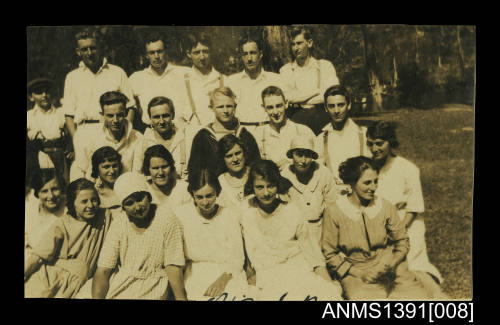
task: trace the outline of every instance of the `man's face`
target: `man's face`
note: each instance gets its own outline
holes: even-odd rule
[[[90,68],[98,68],[101,63],[102,58],[100,49],[95,38],[87,38],[85,39],[81,39],[77,41],[77,52],[78,56],[82,59],[85,65]]]
[[[282,124],[285,119],[285,112],[287,104],[282,96],[278,95],[272,95],[264,97],[263,102],[263,106],[270,119],[271,123],[276,124]]]
[[[166,63],[166,58],[164,44],[162,40],[157,40],[159,41],[151,42],[146,44],[146,55],[152,67],[156,69],[160,69],[164,67]]]
[[[236,106],[235,100],[231,98],[222,94],[216,94],[213,100],[213,105],[212,109],[215,113],[215,117],[219,122],[223,123],[227,123],[233,120],[235,112]]]
[[[188,56],[192,61],[194,66],[200,70],[209,68],[210,66],[210,48],[207,46],[200,43],[198,43],[195,48],[194,46],[188,54]]]
[[[335,95],[327,97],[326,108],[327,113],[329,113],[331,120],[335,123],[342,123],[346,120],[348,116],[348,112],[350,109],[350,105],[347,104],[346,99],[343,95]]]
[[[109,105],[104,105],[103,108],[102,114],[104,118],[104,126],[112,132],[119,132],[123,130],[125,126],[126,122],[125,117],[126,113],[126,109],[124,103],[117,103]]]
[[[295,58],[304,59],[308,57],[313,44],[313,40],[306,40],[304,37],[303,33],[302,33],[298,35],[292,40],[291,47],[292,45],[292,51]]]
[[[29,97],[30,101],[33,102],[42,108],[46,109],[50,108],[51,104],[51,96],[50,91],[48,86],[46,85],[40,84],[42,85],[35,86],[32,91],[30,96]]]
[[[150,110],[151,115],[150,120],[151,118],[151,125],[154,130],[160,134],[166,134],[171,130],[173,126],[172,122],[173,116],[168,105],[166,104],[160,104],[162,105],[152,106]]]
[[[242,59],[246,69],[249,71],[254,71],[258,69],[260,69],[260,64],[263,56],[261,51],[258,48],[257,44],[254,42],[250,42],[243,45],[241,51],[242,49]]]

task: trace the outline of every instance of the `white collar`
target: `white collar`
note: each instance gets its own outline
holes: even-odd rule
[[[105,126],[104,122],[101,122],[102,126],[101,125],[101,130],[102,130],[106,138],[110,140],[115,143],[121,143],[126,141],[129,139],[132,132],[132,125],[128,120],[125,126],[125,132],[123,136],[119,141],[115,141],[115,140],[111,133]]]
[[[307,191],[309,191],[312,193],[315,191],[319,184],[321,175],[320,170],[322,166],[316,162],[317,167],[313,174],[313,175],[308,184],[303,184],[299,182],[295,174],[291,171],[291,167],[294,163],[288,163],[284,166],[283,173],[282,171],[283,176],[290,180],[293,186],[296,190],[302,194]]]
[[[315,57],[310,56],[308,64],[301,67],[298,65],[296,60],[295,59],[292,63],[292,70],[299,68],[301,69],[318,68],[319,68],[319,61],[314,58]]]
[[[343,133],[344,131],[355,127],[356,124],[352,120],[349,116],[346,121],[342,130],[337,130],[333,129],[333,127],[331,123],[331,121],[321,130],[324,132],[330,133],[328,132],[337,133]]]
[[[109,68],[108,61],[106,57],[105,58],[104,56],[103,61],[101,66],[96,73],[97,74],[103,70],[105,68]],[[79,67],[83,70],[87,70],[91,71],[85,64],[83,60],[79,62]]]
[[[154,70],[153,69],[151,65],[148,66],[145,70],[145,71],[154,76],[161,78],[165,76],[172,71],[176,70],[175,69],[175,67],[171,65],[173,64],[167,63],[167,65],[165,69],[161,75],[158,75],[156,71]]]
[[[375,218],[380,211],[382,207],[382,199],[375,195],[374,199],[369,206],[363,208],[357,207],[349,201],[346,195],[343,195],[338,197],[336,204],[344,214],[349,218],[355,221],[360,220],[363,212],[370,219]]]

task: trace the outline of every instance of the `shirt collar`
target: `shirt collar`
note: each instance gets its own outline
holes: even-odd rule
[[[218,78],[219,77],[219,73],[217,72],[213,66],[207,76],[208,77],[204,77],[198,69],[193,65],[191,68],[191,75],[192,79],[193,77],[200,80],[205,80],[210,81]]]
[[[299,67],[295,59],[292,63],[292,70],[296,69],[297,68],[307,69],[314,68],[319,68],[319,61],[315,59],[315,58],[311,56],[309,59],[309,60],[308,64],[302,67]]]
[[[175,70],[175,66],[169,63],[167,63],[167,66],[161,75],[158,75],[155,70],[154,71],[151,65],[149,65],[146,69],[146,71],[150,74],[154,76],[162,78],[172,71]]]
[[[322,129],[322,131],[331,132],[345,132],[343,131],[352,128],[354,125],[351,119],[351,118],[348,117],[346,122],[344,125],[343,129],[339,131],[338,130],[334,130],[332,125],[330,121],[328,124]]]
[[[128,140],[130,137],[132,130],[132,125],[128,120],[125,127],[125,132],[124,136],[116,143],[122,143]],[[112,136],[110,131],[105,127],[104,122],[100,122],[102,123],[102,130],[106,139],[111,140],[109,141],[115,142],[115,140]]]
[[[303,184],[299,182],[295,174],[291,171],[291,167],[294,163],[289,163],[284,166],[283,176],[289,179],[293,185],[296,190],[302,194],[307,191],[314,192],[318,186],[320,179],[320,173],[319,169],[322,167],[316,163],[316,169],[313,175],[308,184]]]
[[[108,61],[106,57],[104,57],[103,60],[101,67],[98,70],[96,74],[97,74],[103,70],[105,68],[109,68],[109,66]],[[79,66],[82,70],[90,70],[85,64],[82,59],[82,61],[80,61]]]
[[[35,104],[32,109],[34,113],[35,112],[39,112],[43,114],[48,114],[52,113],[55,109],[55,108],[56,107],[52,106],[47,110],[42,109],[38,104]]]
[[[341,195],[337,200],[337,205],[344,214],[349,218],[356,221],[362,218],[362,212],[370,219],[375,218],[380,211],[382,207],[382,200],[375,194],[373,201],[366,207],[357,207],[349,201],[346,195]]]
[[[256,79],[251,79],[249,75],[248,74],[245,69],[241,72],[241,79],[248,79],[253,81],[257,81],[262,79],[266,79],[267,75],[267,71],[266,71],[261,67],[260,73]]]

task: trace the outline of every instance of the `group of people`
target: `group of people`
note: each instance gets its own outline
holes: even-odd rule
[[[227,77],[211,66],[211,41],[205,34],[190,35],[191,44],[187,51],[193,67],[176,66],[166,61],[164,40],[153,34],[143,45],[151,66],[128,77],[122,69],[105,60],[98,35],[89,28],[76,34],[76,51],[83,61],[66,76],[62,108],[53,105],[52,81],[42,78],[28,82],[28,99],[35,105],[27,114],[27,149],[25,227],[25,297],[199,300],[320,300],[443,299],[441,275],[428,259],[425,241],[424,206],[419,170],[413,163],[397,154],[398,142],[394,126],[382,120],[361,128],[350,117],[351,95],[340,83],[331,62],[312,57],[313,37],[308,27],[296,27],[291,30],[293,62],[282,66],[279,74],[262,70],[262,41],[251,33],[245,33],[238,44],[245,70]]]

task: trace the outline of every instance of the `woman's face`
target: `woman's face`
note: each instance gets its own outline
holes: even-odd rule
[[[254,192],[257,199],[263,206],[268,206],[273,203],[277,196],[277,184],[271,183],[266,180],[260,175],[256,174],[254,179],[253,186]]]
[[[227,152],[224,156],[224,160],[227,167],[230,173],[236,173],[241,172],[245,166],[245,160],[242,148],[237,144],[235,144],[232,149]]]
[[[171,170],[171,167],[168,163],[164,158],[156,157],[151,157],[150,162],[149,171],[151,176],[152,182],[158,186],[165,186],[169,182],[169,178]]]
[[[151,203],[148,196],[145,192],[135,192],[127,197],[123,202],[123,207],[128,217],[141,220],[146,218],[148,214],[150,209]]]
[[[96,214],[99,207],[99,200],[97,192],[93,189],[86,189],[78,192],[75,199],[74,203],[76,215],[76,218],[83,221],[90,220],[95,217]]]
[[[390,145],[389,141],[377,138],[377,139],[372,138],[368,137],[367,140],[367,145],[371,152],[374,160],[382,160],[387,158],[391,151]]]
[[[364,170],[361,175],[357,183],[352,186],[353,193],[357,195],[361,199],[368,201],[374,200],[374,194],[377,188],[378,184],[378,173],[374,170],[370,168]]]
[[[296,171],[300,173],[304,173],[308,171],[311,166],[311,164],[313,160],[311,156],[306,150],[297,149],[292,152],[293,165]]]
[[[38,195],[40,201],[44,208],[50,211],[54,211],[54,210],[58,209],[62,201],[62,191],[58,182],[56,178],[53,179],[44,184],[44,186],[39,190]]]
[[[98,165],[99,177],[102,181],[107,183],[110,184],[114,184],[119,175],[120,171],[121,163],[117,160],[105,160],[105,161],[101,163]]]
[[[217,195],[216,191],[213,187],[207,184],[201,188],[193,192],[193,196],[195,205],[198,208],[202,215],[207,215],[213,212],[216,207],[216,201]]]

